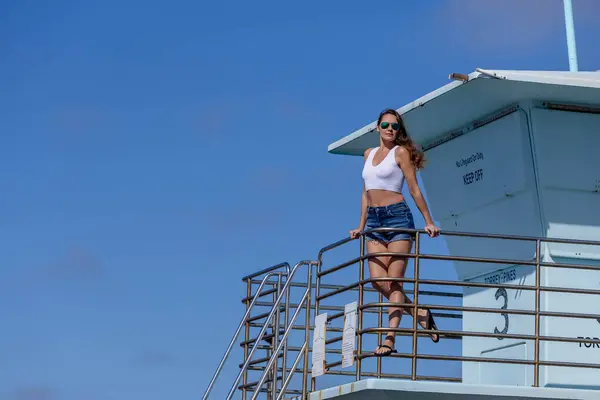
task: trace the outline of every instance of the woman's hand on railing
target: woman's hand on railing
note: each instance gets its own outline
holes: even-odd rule
[[[428,234],[429,236],[433,238],[439,236],[440,234],[440,229],[432,223],[428,224],[427,223],[424,229]]]
[[[349,231],[349,234],[352,239],[354,239],[358,238],[361,234],[363,230],[364,229],[358,228]]]

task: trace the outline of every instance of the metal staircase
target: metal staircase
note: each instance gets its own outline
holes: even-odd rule
[[[231,400],[237,390],[241,390],[243,400],[249,396],[254,400],[262,393],[270,400],[282,400],[288,395],[301,395],[306,398],[308,383],[304,373],[299,386],[293,389],[290,385],[300,362],[303,361],[303,373],[309,368],[310,304],[313,274],[313,268],[318,263],[314,261],[300,261],[292,269],[288,263],[282,263],[242,278],[247,284],[247,296],[242,300],[246,305],[246,311],[202,398],[208,398],[243,328],[245,332],[245,339],[240,344],[244,350],[244,360],[226,398]],[[306,310],[302,327],[303,333],[301,338],[290,337],[293,330],[299,327],[294,325],[300,317],[302,310]],[[306,267],[307,279],[305,283],[294,279],[298,271]],[[302,288],[297,304],[291,304],[292,288]],[[288,353],[297,354],[291,365],[288,369]],[[252,328],[260,328],[259,332],[255,337],[251,338]],[[273,301],[259,301],[270,295]],[[265,352],[264,356],[258,357],[259,350]],[[249,382],[250,375],[256,379]],[[252,288],[258,284],[254,294]],[[259,309],[259,313],[252,314]]]

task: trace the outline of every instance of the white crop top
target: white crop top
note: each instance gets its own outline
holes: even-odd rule
[[[394,192],[401,193],[405,178],[401,169],[396,162],[395,157],[395,151],[397,146],[395,146],[377,166],[373,166],[373,159],[379,147],[372,149],[368,156],[363,168],[362,175],[366,191],[373,189],[385,190]]]

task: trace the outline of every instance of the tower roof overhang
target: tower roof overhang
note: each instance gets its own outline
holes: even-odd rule
[[[435,90],[405,105],[397,110],[403,117],[407,130],[413,139],[426,149],[442,137],[493,112],[525,100],[564,103],[576,105],[600,104],[600,71],[590,72],[539,71],[487,70],[478,68],[474,72]],[[329,145],[328,153],[361,156],[367,148],[377,146],[379,142],[375,120],[365,126]]]

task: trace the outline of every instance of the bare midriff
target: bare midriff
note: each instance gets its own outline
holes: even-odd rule
[[[373,189],[366,192],[367,202],[368,206],[374,207],[378,207],[387,206],[396,203],[404,201],[404,196],[400,193],[384,190]]]

